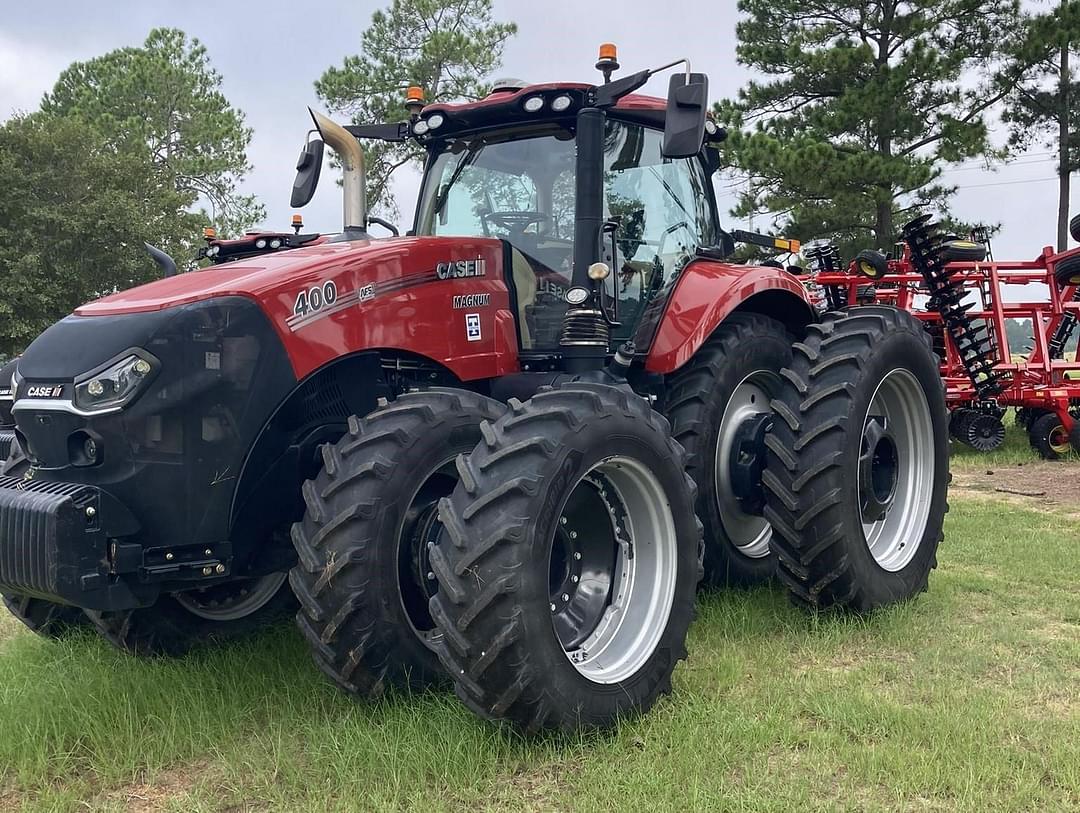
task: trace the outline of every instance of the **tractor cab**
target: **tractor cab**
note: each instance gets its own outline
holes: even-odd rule
[[[426,120],[444,116],[443,134],[428,139],[428,165],[414,228],[419,236],[493,237],[504,242],[516,299],[523,350],[558,349],[574,275],[577,172],[574,107],[578,102],[561,87],[547,92],[526,89],[493,93],[493,106],[536,110],[538,119],[547,111],[548,120],[453,133],[448,111],[431,113]],[[662,151],[663,132],[655,126],[662,102],[656,99],[653,116],[609,116],[603,124],[600,213],[601,228],[606,238],[600,241],[598,261],[611,270],[594,281],[611,324],[612,340],[629,340],[644,308],[658,293],[668,287],[701,247],[716,245],[719,232],[708,169],[701,157],[667,158]]]
[[[685,60],[609,81],[616,64],[613,48],[608,45],[597,67],[605,73],[605,84],[557,83],[531,85],[515,80],[500,80],[486,98],[473,103],[424,105],[420,88],[409,89],[410,122],[342,127],[313,112],[319,139],[308,139],[298,165],[292,205],[304,205],[315,191],[324,139],[342,159],[345,171],[345,237],[366,238],[368,217],[363,206],[363,158],[355,140],[413,141],[426,150],[426,167],[412,232],[417,237],[489,238],[501,241],[522,353],[592,356],[594,368],[613,345],[631,340],[651,303],[656,311],[686,265],[704,251],[722,255],[732,241],[720,228],[710,177],[718,162],[715,146],[725,134],[706,119],[707,78],[688,69],[672,76],[668,100],[635,94],[656,72],[684,64]]]

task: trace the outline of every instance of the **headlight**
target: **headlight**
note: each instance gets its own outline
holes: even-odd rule
[[[436,113],[427,118],[427,123],[430,130],[434,130],[439,128],[444,124],[445,120],[444,116],[440,113]]]
[[[86,377],[75,384],[74,395],[75,406],[90,413],[117,409],[132,401],[150,379],[155,371],[155,365],[149,360],[140,355],[132,354],[101,371]]]
[[[12,374],[10,386],[10,397],[13,399],[17,397],[17,392],[22,380],[21,376],[19,374],[17,365]]]
[[[413,125],[413,134],[419,136],[426,134],[429,130],[429,126],[427,122],[423,120],[417,120]]]
[[[543,109],[544,105],[544,98],[540,96],[534,96],[526,99],[523,104],[524,111],[531,113],[536,113]]]
[[[564,112],[571,106],[572,100],[570,96],[565,95],[561,95],[552,100],[551,105],[552,110],[556,112]]]

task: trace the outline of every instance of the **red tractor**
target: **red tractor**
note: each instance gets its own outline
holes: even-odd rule
[[[293,202],[304,205],[314,192],[323,142],[336,152],[344,171],[345,231],[317,244],[273,251],[165,279],[85,305],[41,335],[20,359],[14,381],[17,446],[0,481],[0,588],[17,616],[48,635],[87,617],[116,645],[136,653],[177,653],[204,639],[227,637],[266,623],[299,600],[298,623],[321,670],[358,696],[451,679],[469,708],[528,730],[603,726],[652,706],[683,657],[698,584],[749,585],[778,576],[799,605],[868,611],[924,591],[942,533],[948,475],[946,410],[936,359],[919,320],[896,308],[876,306],[817,315],[798,280],[784,269],[729,264],[734,240],[721,228],[711,182],[723,133],[706,119],[707,78],[686,68],[672,77],[667,101],[635,94],[656,70],[611,79],[615,55],[606,54],[603,84],[500,84],[481,102],[427,105],[403,123],[342,127],[321,116],[301,158]],[[368,235],[361,139],[411,140],[427,151],[427,163],[414,224],[406,236],[375,239]]]

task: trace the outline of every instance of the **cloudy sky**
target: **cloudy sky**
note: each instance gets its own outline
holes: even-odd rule
[[[15,110],[33,110],[65,66],[119,47],[140,44],[152,26],[177,26],[203,41],[223,78],[226,96],[245,113],[256,134],[248,154],[254,169],[243,186],[268,205],[268,226],[286,228],[291,213],[288,203],[295,160],[310,122],[305,106],[317,104],[312,83],[327,67],[358,51],[361,32],[382,0],[262,0],[256,4],[201,0],[157,0],[119,1],[52,0],[42,3],[7,3],[0,21],[0,120]],[[685,56],[709,76],[713,98],[734,94],[750,75],[734,61],[735,0],[683,0],[677,4],[625,0],[619,4],[565,0],[495,0],[496,17],[517,22],[520,34],[507,45],[500,74],[535,81],[597,79],[593,65],[599,41],[616,41],[624,69],[637,69]],[[955,203],[956,214],[972,221],[1000,222],[1005,228],[994,244],[997,258],[1029,259],[1054,240],[1057,195],[1053,159],[1039,146],[1032,155],[992,172],[971,161],[948,173],[945,179],[961,187]],[[341,227],[340,195],[334,186],[326,182],[303,215],[310,230],[335,231]],[[416,174],[402,176],[395,185],[402,211],[410,212],[416,196]],[[645,90],[663,96],[666,79],[661,79]],[[732,202],[719,185],[725,211]],[[727,227],[746,226],[726,217]]]

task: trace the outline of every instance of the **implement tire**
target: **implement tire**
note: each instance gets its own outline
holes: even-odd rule
[[[446,679],[438,659],[426,642],[437,634],[427,606],[437,587],[428,564],[428,551],[441,533],[437,517],[438,500],[452,493],[458,478],[454,462],[458,455],[471,450],[480,440],[480,421],[497,419],[507,408],[499,402],[462,389],[434,389],[405,395],[362,419],[350,418],[348,433],[336,444],[323,446],[323,468],[315,480],[304,483],[305,518],[293,527],[292,537],[299,559],[289,578],[302,607],[296,619],[319,668],[348,693],[360,696],[378,695],[388,686],[419,690]]]
[[[764,582],[775,574],[775,559],[770,552],[771,529],[761,514],[760,502],[754,509],[735,497],[732,487],[732,456],[738,454],[736,436],[740,423],[770,411],[770,401],[781,390],[780,370],[791,363],[791,339],[781,323],[759,314],[735,313],[722,323],[685,367],[670,376],[666,412],[675,439],[685,448],[688,458],[688,471],[698,487],[697,511],[704,525],[705,553],[704,557],[705,583],[715,586],[750,586]]]
[[[766,515],[773,527],[779,574],[795,602],[815,610],[841,604],[863,613],[924,592],[942,535],[948,486],[948,422],[942,382],[929,336],[915,317],[892,307],[870,306],[824,315],[820,324],[810,326],[805,342],[795,343],[792,366],[783,372],[785,386],[773,405],[776,417],[767,440],[767,467],[763,479],[767,492]]]
[[[1030,422],[1029,429],[1029,442],[1032,447],[1043,459],[1054,461],[1066,456],[1071,452],[1071,445],[1069,435],[1066,431],[1062,421],[1054,412],[1046,411]]]
[[[509,412],[493,424],[482,424],[483,441],[458,463],[461,479],[452,496],[439,504],[445,535],[430,557],[441,586],[430,607],[443,635],[435,647],[465,704],[485,719],[504,720],[527,732],[549,729],[569,731],[610,726],[621,718],[647,711],[660,695],[671,691],[671,675],[678,661],[686,657],[685,638],[694,613],[695,587],[701,576],[701,527],[694,515],[695,486],[685,471],[685,452],[671,436],[667,421],[630,390],[602,385],[574,384],[541,392],[524,404],[511,399]]]

